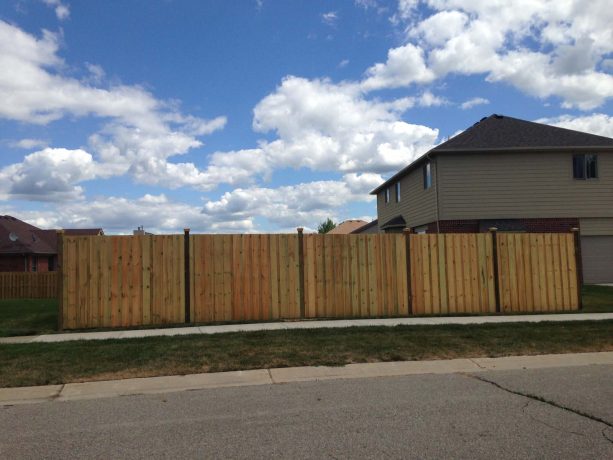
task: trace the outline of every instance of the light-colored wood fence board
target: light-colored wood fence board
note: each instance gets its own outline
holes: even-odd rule
[[[559,237],[559,245],[560,267],[560,273],[562,289],[562,304],[569,307],[564,309],[570,309],[571,302],[570,293],[570,283],[568,275],[568,257],[563,239]]]
[[[305,297],[307,317],[353,317],[396,316],[400,314],[408,314],[408,300],[405,244],[403,235],[313,235],[303,236],[303,247],[305,270]]]
[[[411,277],[413,298],[412,306],[414,314],[445,314],[491,312],[495,311],[495,306],[491,234],[448,234],[444,235],[410,235],[412,275]]]
[[[567,235],[565,239],[568,264],[567,266],[568,270],[569,287],[570,295],[570,309],[578,309],[578,298],[581,292],[578,292],[577,277],[577,268],[574,244],[573,235]],[[564,246],[563,241],[560,245]]]
[[[0,272],[0,299],[16,299],[39,298],[52,298],[57,297],[57,272]]]
[[[184,283],[183,276],[184,252],[182,235],[166,235],[162,236],[93,236],[63,237],[63,327],[69,329],[73,328],[135,326],[146,324],[179,323],[184,321]]]
[[[195,322],[255,320],[269,320],[283,318],[296,318],[300,316],[299,295],[297,235],[191,235],[190,242],[194,249],[194,256],[191,263],[191,289],[194,294],[192,301]]]
[[[574,253],[574,240],[572,234],[516,234],[498,233],[499,270],[499,277],[502,296],[501,308],[503,312],[524,312],[547,311],[574,310],[578,308],[578,300],[576,286],[576,263]]]

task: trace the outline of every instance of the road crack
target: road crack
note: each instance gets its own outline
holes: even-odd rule
[[[585,437],[585,435],[581,433],[568,430],[561,429],[557,427],[535,417],[531,414],[527,412],[528,407],[534,402],[530,398],[523,407],[521,412],[523,413],[535,422],[554,430],[564,433],[572,434],[580,436]]]
[[[505,387],[494,381],[488,379],[480,375],[464,374],[466,376],[494,386],[499,389],[512,394],[520,396],[549,405],[562,410],[570,412],[593,421],[601,423],[605,425],[609,428],[613,428],[613,424],[599,417],[593,415],[561,404],[534,394],[515,390]],[[605,428],[602,432],[604,438],[613,444],[613,440],[606,434],[607,429]],[[534,419],[534,417],[530,417],[534,420],[547,426],[554,429],[558,429],[538,420]],[[522,410],[524,413],[529,403],[529,401]],[[578,433],[570,432],[574,434],[580,434]]]

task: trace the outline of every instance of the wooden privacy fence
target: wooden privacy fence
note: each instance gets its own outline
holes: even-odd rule
[[[184,241],[181,235],[150,236],[139,235],[135,236],[61,236],[59,263],[61,267],[62,278],[59,296],[61,321],[64,328],[113,327],[184,322],[185,318],[184,311],[185,296],[184,285]]]
[[[579,309],[579,269],[576,263],[576,237],[571,234],[438,234],[304,235],[300,229],[298,234],[222,235],[180,235],[98,236],[60,237],[60,264],[62,273],[59,291],[62,327],[67,328],[108,327],[185,322],[189,323],[314,318],[346,318],[471,313],[557,311]]]
[[[414,314],[500,313],[508,313],[576,310],[581,305],[577,270],[575,238],[573,234],[513,233],[492,233],[410,235],[412,303]]]
[[[58,285],[57,276],[57,272],[0,272],[0,299],[15,299],[38,298],[56,298],[58,293],[57,289]]]
[[[193,235],[189,238],[190,250],[190,318],[195,322],[266,320],[285,318],[300,318],[300,285],[298,239],[298,235],[260,235]]]

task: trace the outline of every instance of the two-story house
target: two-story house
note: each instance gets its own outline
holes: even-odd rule
[[[378,228],[384,232],[398,232],[407,227],[418,233],[483,232],[494,226],[501,231],[528,232],[566,232],[575,227],[580,228],[585,283],[613,283],[613,139],[499,115],[492,115],[426,153],[371,192],[377,195]]]

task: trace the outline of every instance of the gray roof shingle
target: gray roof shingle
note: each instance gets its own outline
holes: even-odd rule
[[[558,127],[528,121],[506,116],[494,114],[476,123],[466,130],[434,148],[432,152],[496,149],[539,149],[585,147],[613,147],[613,139],[605,137]]]

